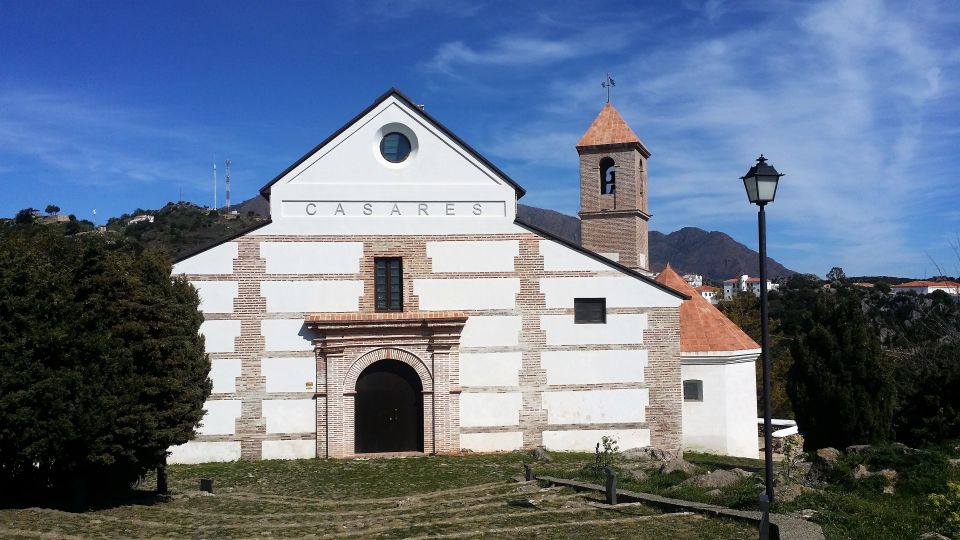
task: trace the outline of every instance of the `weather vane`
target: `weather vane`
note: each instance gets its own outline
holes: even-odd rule
[[[615,86],[615,81],[613,80],[608,72],[606,76],[606,80],[600,84],[601,86],[606,89],[607,93],[607,103],[611,102],[610,101],[611,93],[611,88]]]

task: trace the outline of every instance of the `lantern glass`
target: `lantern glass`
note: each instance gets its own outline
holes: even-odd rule
[[[752,203],[758,202],[758,188],[756,178],[752,176],[743,177],[744,186],[747,192],[748,200]]]
[[[764,175],[756,179],[757,189],[757,202],[764,203],[773,202],[775,196],[778,183],[778,176],[772,175]]]

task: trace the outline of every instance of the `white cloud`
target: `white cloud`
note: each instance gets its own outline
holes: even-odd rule
[[[440,45],[426,66],[430,69],[446,73],[455,73],[458,69],[480,66],[518,66],[543,65],[615,51],[625,46],[629,41],[627,32],[617,31],[620,25],[608,25],[608,31],[602,33],[596,30],[578,32],[559,38],[547,38],[529,34],[506,35],[495,38],[482,47],[472,47],[461,41],[448,42]],[[597,39],[601,34],[604,39]]]
[[[148,183],[167,180],[190,184],[196,163],[191,162],[204,138],[182,127],[169,125],[158,115],[142,110],[90,101],[66,94],[14,92],[0,93],[0,153],[36,161],[57,171],[62,175],[57,181],[92,186],[103,186],[134,182]]]
[[[613,68],[618,83],[613,102],[653,153],[650,164],[652,228],[666,232],[689,224],[709,228],[734,222],[746,225],[756,214],[739,210],[746,205],[738,178],[762,151],[785,176],[776,202],[768,210],[772,234],[781,235],[775,241],[788,246],[821,245],[821,250],[791,250],[792,266],[816,272],[837,264],[852,273],[896,272],[905,260],[923,257],[910,224],[927,210],[928,194],[945,189],[948,196],[957,197],[956,185],[943,186],[953,176],[929,169],[921,154],[934,143],[929,117],[956,99],[956,51],[943,49],[938,10],[924,7],[906,10],[871,0],[850,0],[791,5],[745,25],[722,25],[685,40],[672,39]],[[525,132],[490,145],[495,154],[536,165],[567,155],[585,123],[582,111],[599,111],[598,69],[587,64],[575,78],[554,79],[535,126],[548,134],[542,141]],[[723,6],[703,7],[705,19],[725,16]],[[933,129],[949,130],[939,122]],[[461,43],[461,51],[474,51]]]

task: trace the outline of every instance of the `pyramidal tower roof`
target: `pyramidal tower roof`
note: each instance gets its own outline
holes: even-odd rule
[[[648,154],[644,145],[611,103],[607,102],[586,131],[577,144],[577,149],[592,146],[632,144],[638,145]]]
[[[761,348],[758,344],[694,289],[668,264],[655,280],[681,293],[689,295],[689,299],[682,302],[680,310],[680,334],[681,340],[680,349],[682,353],[736,351],[752,350]]]

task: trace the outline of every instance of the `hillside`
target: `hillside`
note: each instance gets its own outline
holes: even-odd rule
[[[253,211],[245,211],[234,214],[216,213],[188,202],[169,203],[159,210],[146,210],[138,209],[132,213],[109,219],[106,225],[108,230],[120,233],[144,247],[155,248],[166,252],[175,259],[190,252],[217,242],[238,232],[264,222],[267,218]],[[139,215],[153,216],[153,222],[145,221],[129,224],[130,220]]]

